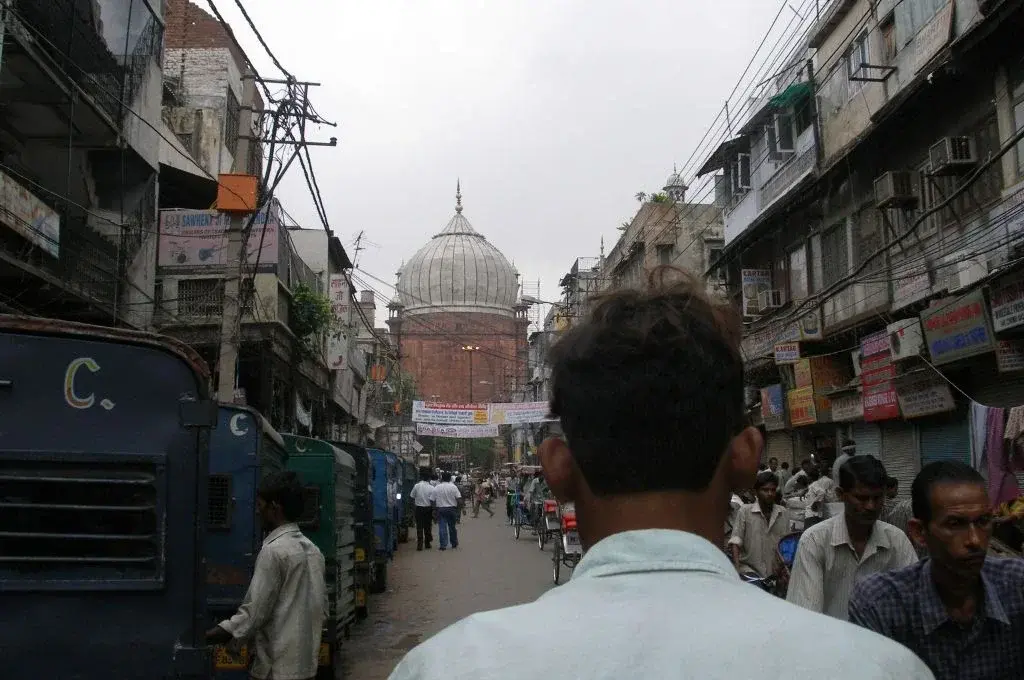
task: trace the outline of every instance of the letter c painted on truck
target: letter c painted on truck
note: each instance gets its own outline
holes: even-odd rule
[[[245,414],[239,413],[232,416],[230,420],[230,430],[234,436],[240,437],[248,433],[249,429],[243,426],[245,419]]]
[[[90,394],[85,397],[81,397],[76,394],[74,384],[77,373],[82,366],[86,367],[90,372],[95,373],[100,370],[100,366],[95,360],[90,357],[81,357],[73,360],[68,364],[65,375],[64,388],[65,401],[73,408],[82,410],[87,409],[93,406],[95,402],[95,394]]]

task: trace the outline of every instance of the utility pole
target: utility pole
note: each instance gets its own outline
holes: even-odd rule
[[[262,211],[265,216],[262,228],[266,228],[274,190],[295,157],[307,146],[337,146],[337,139],[332,136],[328,142],[310,142],[305,139],[306,120],[327,123],[311,112],[308,101],[308,89],[320,83],[300,82],[290,78],[286,80],[260,79],[250,70],[242,79],[244,106],[240,107],[234,170],[243,174],[247,171],[251,142],[256,140],[269,145],[267,168],[262,179],[246,174],[221,175],[218,179],[218,211],[230,214],[223,277],[224,293],[218,364],[217,396],[221,402],[234,403],[242,330],[241,280],[247,273],[247,244],[254,222]],[[251,102],[255,101],[257,82],[288,85],[288,94],[278,102],[278,108],[270,114],[273,120],[271,137],[265,139],[254,135]],[[271,169],[274,159],[274,149],[276,145],[294,147],[291,159],[282,164],[274,180],[270,183]],[[296,126],[299,131],[297,135],[292,131]]]

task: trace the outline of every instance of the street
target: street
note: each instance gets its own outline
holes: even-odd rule
[[[473,613],[523,603],[534,599],[551,587],[551,544],[541,553],[533,533],[525,529],[517,542],[502,510],[496,503],[498,511],[493,519],[483,512],[478,520],[469,515],[458,525],[460,541],[459,550],[437,551],[437,529],[434,525],[434,549],[417,553],[413,535],[410,543],[402,544],[389,569],[388,592],[371,598],[369,618],[354,626],[342,666],[344,677],[350,680],[384,680],[407,651],[452,623]],[[562,582],[569,576],[563,571]]]

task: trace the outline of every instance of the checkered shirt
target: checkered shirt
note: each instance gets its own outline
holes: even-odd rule
[[[950,619],[931,578],[931,560],[927,559],[910,567],[871,575],[858,583],[850,600],[848,620],[892,639],[913,651],[928,665],[938,680],[1018,680],[1024,677],[1024,560],[988,557],[982,570],[984,602],[973,622],[964,626]]]

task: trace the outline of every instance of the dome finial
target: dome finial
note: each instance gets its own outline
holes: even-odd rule
[[[456,212],[461,214],[462,210],[461,180],[457,178],[456,206]]]

